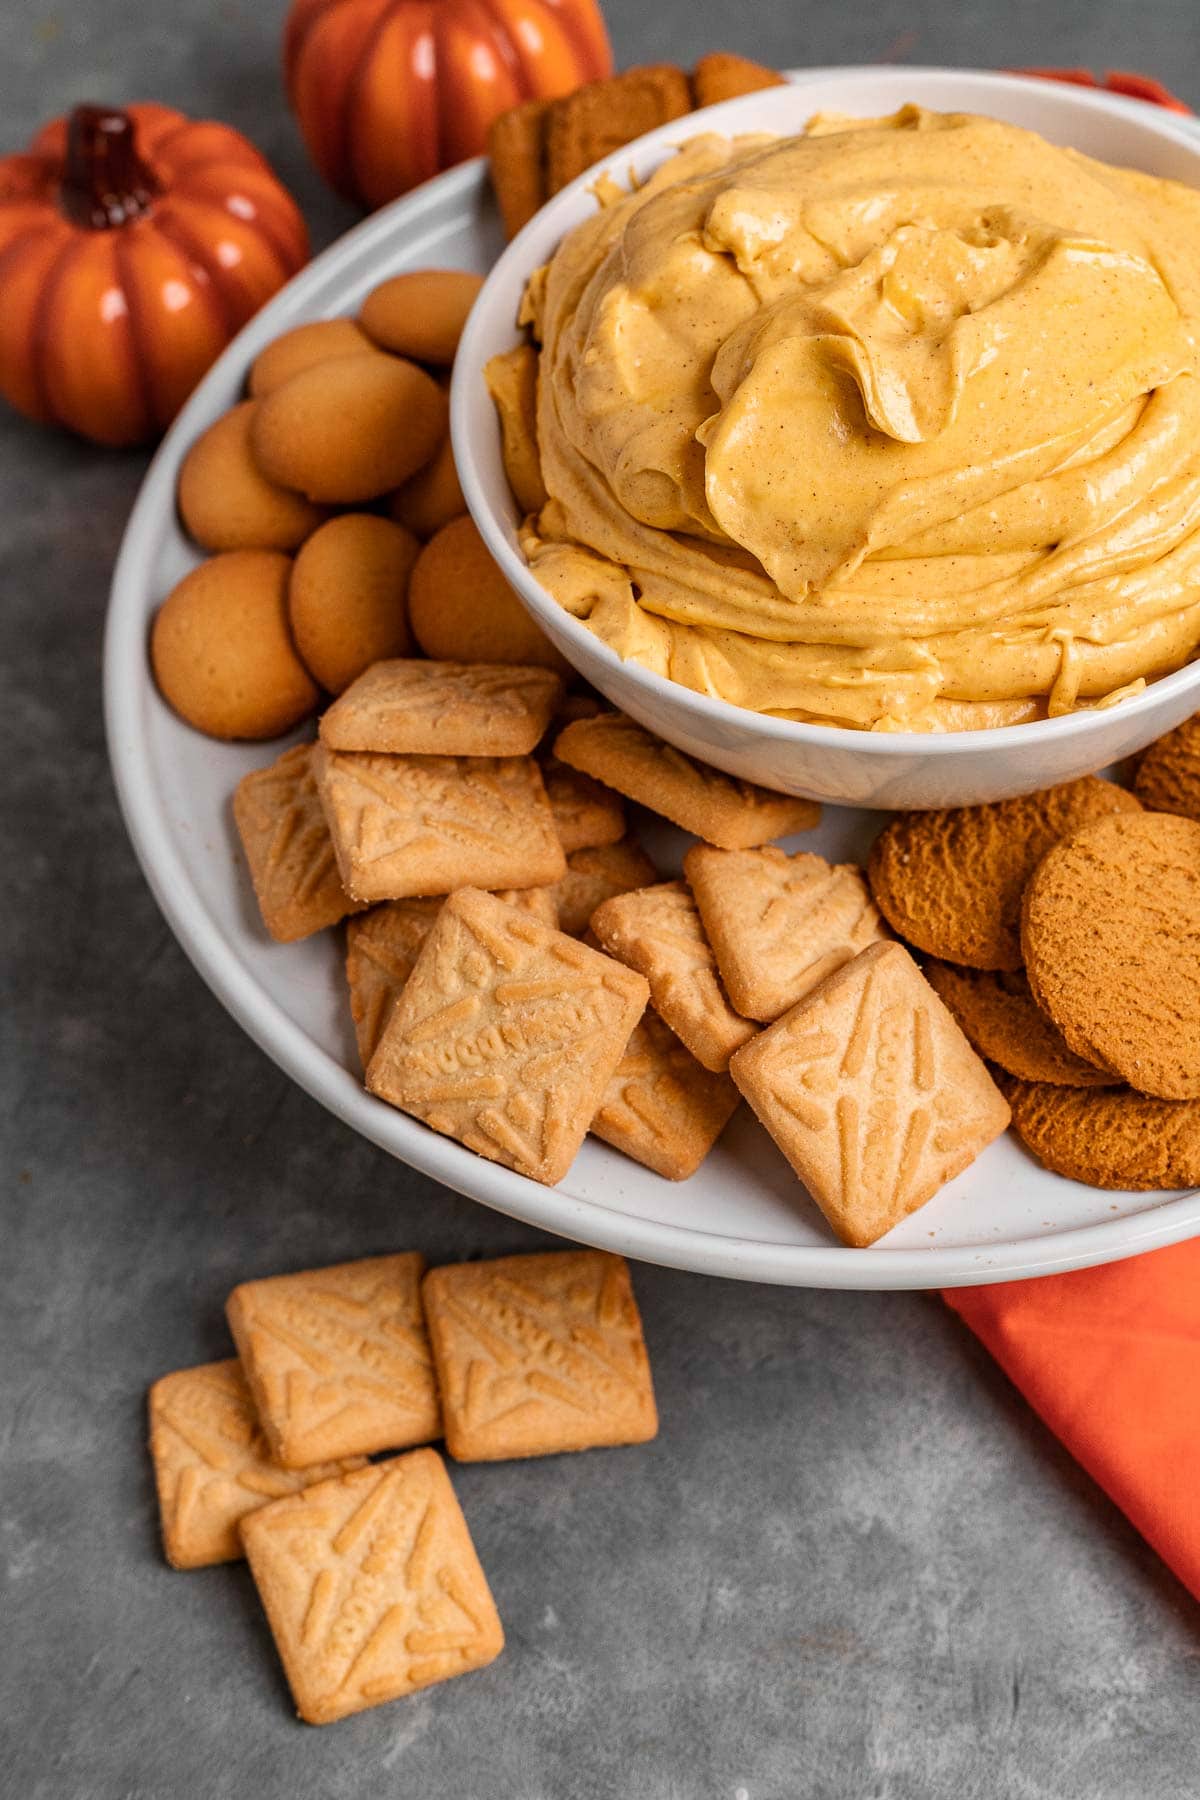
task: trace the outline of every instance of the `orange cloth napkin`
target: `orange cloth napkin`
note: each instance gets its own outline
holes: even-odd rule
[[[1196,1597],[1200,1600],[1200,1239],[1122,1262],[1045,1278],[943,1292],[943,1297],[982,1341],[1041,1417]]]

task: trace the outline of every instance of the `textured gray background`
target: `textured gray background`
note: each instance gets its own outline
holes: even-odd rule
[[[636,1271],[664,1420],[653,1448],[454,1473],[509,1633],[507,1654],[490,1670],[323,1732],[297,1725],[244,1568],[178,1575],[161,1561],[143,1430],[143,1388],[164,1370],[228,1353],[220,1306],[238,1278],[413,1245],[435,1260],[535,1246],[538,1236],[447,1193],[354,1138],[278,1073],[210,998],[162,923],[125,842],[107,772],[99,712],[100,640],[109,570],[143,460],[95,453],[7,418],[0,419],[0,879],[4,986],[0,1014],[0,1793],[21,1800],[395,1795],[430,1800],[962,1800],[1182,1800],[1200,1793],[1196,1741],[1200,1612],[935,1299],[760,1290],[654,1270]],[[228,119],[253,133],[303,199],[320,245],[350,220],[310,174],[275,78],[283,0],[80,0],[72,7],[8,0],[0,6],[0,110],[4,148],[17,148],[41,116],[82,98],[159,97]],[[619,58],[692,57],[722,43],[777,62],[900,60],[1117,64],[1151,69],[1200,102],[1200,49],[1192,0],[1008,5],[902,0],[806,9],[790,1],[608,0]]]

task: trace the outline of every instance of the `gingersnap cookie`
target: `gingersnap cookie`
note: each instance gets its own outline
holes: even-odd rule
[[[448,434],[431,461],[391,496],[388,506],[390,516],[423,540],[429,539],[446,524],[465,513],[467,509],[458,476],[451,440]]]
[[[545,164],[545,136],[552,101],[538,99],[525,102],[500,114],[489,127],[487,143],[491,181],[507,236],[511,241],[539,210],[549,197]]]
[[[712,52],[697,63],[692,75],[692,89],[696,108],[702,108],[770,87],[784,84],[784,77],[776,71],[731,52]]]
[[[1030,987],[1037,1004],[1053,1018],[1071,1049],[1088,1061],[1108,1067],[1143,1094],[1175,1101],[1200,1098],[1200,823],[1165,813],[1139,812],[1094,820],[1059,842],[1042,859],[1025,888],[1021,932]]]
[[[403,272],[383,282],[366,297],[358,318],[367,336],[383,349],[420,362],[449,366],[453,361],[466,320],[484,281],[480,275],[453,269],[424,269]]]
[[[341,317],[312,321],[296,326],[268,344],[258,355],[250,369],[248,385],[251,396],[262,399],[295,375],[322,362],[341,356],[369,353],[376,348],[355,320]]]
[[[1135,792],[1145,805],[1152,810],[1200,819],[1200,712],[1149,747],[1140,760],[1134,780]]]
[[[421,546],[411,532],[397,523],[367,513],[346,513],[323,524],[302,547],[291,573],[288,598],[289,616],[293,635],[305,665],[327,691],[339,695],[377,661],[405,656],[413,646],[407,618],[407,588]]]
[[[272,483],[260,471],[251,451],[251,429],[258,403],[252,399],[235,406],[205,431],[188,452],[179,471],[178,502],[182,522],[192,539],[209,552],[249,549],[294,550],[323,522],[327,511],[291,490]]]
[[[243,550],[216,555],[180,580],[158,611],[151,630],[150,655],[156,681],[165,699],[188,723],[214,737],[226,739],[266,739],[289,730],[315,709],[320,695],[297,652],[289,630],[286,599],[292,559],[279,552]]]
[[[545,126],[545,164],[548,195],[555,194],[589,168],[642,135],[688,113],[693,105],[687,74],[676,65],[660,64],[635,67],[611,77],[585,84],[552,104]]]
[[[923,964],[923,973],[979,1054],[1022,1080],[1083,1088],[1117,1086],[1120,1079],[1110,1070],[1101,1069],[1075,1055],[1049,1017],[1036,1006],[1024,971],[983,971],[954,966],[929,957]]]
[[[504,466],[510,488],[523,514],[538,513],[547,500],[539,453],[536,422],[538,355],[533,345],[523,342],[507,352],[492,357],[485,367],[485,378],[500,424]]]
[[[442,528],[422,550],[410,579],[408,601],[410,622],[415,639],[428,657],[442,661],[538,664],[568,676],[571,668],[529,615],[487,549],[471,517],[463,515]]]
[[[1043,1166],[1061,1176],[1106,1190],[1131,1191],[1169,1190],[1200,1185],[1200,1102],[1152,1099],[1125,1087],[1100,1092],[1000,1077],[1001,1086],[1011,1108],[1013,1127],[1024,1144]]]
[[[1021,898],[1027,879],[1043,855],[1055,842],[1090,819],[1118,812],[1140,812],[1140,803],[1124,790],[1093,776],[993,804],[898,814],[883,830],[869,854],[868,875],[875,901],[892,927],[913,945],[946,961],[981,969],[1016,970],[1023,965],[1020,937]]]
[[[447,432],[448,409],[445,391],[418,365],[381,352],[335,357],[299,371],[261,400],[252,423],[252,449],[259,467],[270,480],[321,502],[352,504],[372,500],[402,485],[431,459]]]

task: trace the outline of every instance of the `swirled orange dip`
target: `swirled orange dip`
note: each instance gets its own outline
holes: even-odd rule
[[[525,312],[540,346],[536,436],[547,500],[526,522],[522,540],[534,572],[550,593],[621,654],[692,688],[759,711],[862,728],[921,731],[1007,723],[1109,701],[1188,660],[1200,644],[1200,195],[1181,185],[1106,165],[994,120],[906,108],[887,120],[818,119],[796,139],[697,137],[632,194],[604,183],[603,203],[531,281]]]

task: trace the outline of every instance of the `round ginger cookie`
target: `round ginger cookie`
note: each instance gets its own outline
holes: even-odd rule
[[[259,402],[252,426],[252,447],[257,464],[271,480],[321,502],[352,504],[374,499],[403,484],[433,457],[446,433],[449,408],[444,390],[417,365],[377,351],[331,358],[299,371]]]
[[[1021,1081],[1001,1074],[998,1081],[1011,1107],[1013,1129],[1037,1160],[1054,1173],[1106,1190],[1131,1191],[1184,1188],[1200,1185],[1200,1102],[1149,1098],[1124,1087],[1100,1091]]]
[[[451,365],[468,315],[483,284],[483,277],[460,270],[429,269],[403,272],[383,282],[368,295],[360,310],[362,330],[383,349],[435,365]]]
[[[467,511],[457,471],[450,437],[448,433],[442,445],[431,461],[391,497],[388,506],[389,515],[425,541],[447,524]]]
[[[1056,844],[1039,863],[1025,890],[1021,932],[1031,992],[1079,1056],[1110,1068],[1141,1093],[1176,1101],[1200,1098],[1200,823],[1165,813],[1142,812],[1093,820]]]
[[[289,590],[289,615],[295,643],[308,670],[327,691],[338,695],[375,661],[408,655],[413,644],[407,621],[406,597],[409,578],[421,546],[405,527],[371,514],[347,513],[325,523],[303,546],[293,565]]]
[[[1147,808],[1200,820],[1200,714],[1197,714],[1150,746],[1139,762],[1134,782],[1135,792]]]
[[[1111,1087],[1119,1084],[1119,1077],[1076,1056],[1051,1020],[1037,1008],[1023,971],[974,971],[930,958],[923,963],[923,972],[974,1048],[982,1056],[1022,1080],[1075,1087]]]
[[[988,804],[898,815],[887,825],[871,849],[867,871],[875,901],[897,933],[916,947],[945,961],[978,969],[1014,971],[1023,966],[1020,932],[1021,897],[1029,875],[1052,844],[1088,820],[1117,812],[1140,812],[1140,804],[1130,793],[1092,775],[1026,796]]]
[[[163,696],[181,716],[198,729],[221,739],[264,739],[282,734],[316,709],[319,691],[297,654],[288,627],[286,596],[292,560],[279,552],[237,551],[214,556],[182,579],[170,593],[156,615],[151,631],[150,654],[155,677]]]
[[[572,669],[526,611],[488,551],[471,517],[463,516],[443,527],[420,552],[409,586],[409,619],[413,633],[424,654],[436,660],[543,666],[569,676]]]
[[[251,400],[238,404],[206,430],[188,452],[179,471],[178,498],[180,515],[189,535],[203,548],[213,553],[246,549],[293,550],[301,544],[327,516],[326,511],[292,490],[274,484],[260,472],[251,450],[251,429],[258,402]]]
[[[332,357],[373,352],[375,347],[354,319],[340,317],[301,324],[284,333],[261,351],[250,368],[249,391],[253,397],[262,398],[271,393],[294,375]]]

